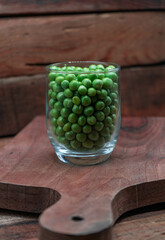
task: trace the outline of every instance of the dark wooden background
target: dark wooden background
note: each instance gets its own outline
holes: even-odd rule
[[[28,1],[22,0],[0,0],[0,136],[4,136],[16,134],[20,130],[36,115],[45,113],[45,66],[51,63],[70,60],[96,60],[116,62],[121,65],[122,69],[121,74],[121,84],[122,116],[165,116],[165,67],[164,63],[165,55],[165,17],[164,13],[165,5],[165,0],[108,0],[82,0],[84,1],[76,0],[39,0],[41,1],[33,0]]]

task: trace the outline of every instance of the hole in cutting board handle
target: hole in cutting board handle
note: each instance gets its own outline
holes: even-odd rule
[[[85,219],[83,217],[79,216],[72,216],[71,220],[74,221],[83,221]]]

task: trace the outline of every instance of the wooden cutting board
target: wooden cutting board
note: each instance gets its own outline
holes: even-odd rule
[[[46,129],[45,117],[41,116],[36,118],[25,128],[7,145],[0,152],[0,208],[32,212],[43,212],[39,218],[40,230],[39,239],[42,240],[102,240],[111,240],[111,228],[118,217],[126,211],[140,207],[165,201],[165,118],[122,118],[122,125],[117,145],[109,160],[99,165],[85,167],[62,163],[57,158],[47,136]]]

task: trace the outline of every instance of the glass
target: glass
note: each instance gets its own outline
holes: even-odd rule
[[[106,62],[86,61],[72,61],[53,64],[46,67],[47,74],[46,95],[46,118],[47,130],[50,141],[59,159],[64,162],[82,165],[91,165],[100,163],[108,159],[116,144],[118,138],[120,127],[120,86],[119,82],[120,74],[120,67],[118,64]]]

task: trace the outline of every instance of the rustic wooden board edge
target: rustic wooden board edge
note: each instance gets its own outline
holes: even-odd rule
[[[165,189],[165,179],[149,182],[145,183],[137,184],[123,188],[123,189],[116,193],[109,210],[109,216],[112,216],[107,223],[103,223],[103,227],[98,225],[94,232],[83,232],[79,234],[74,235],[70,235],[65,232],[52,232],[49,227],[45,228],[45,219],[47,216],[45,216],[47,211],[50,209],[46,209],[39,217],[40,231],[40,240],[46,240],[44,239],[50,240],[54,239],[67,240],[75,239],[76,240],[82,239],[87,240],[92,240],[94,239],[99,240],[104,238],[109,239],[111,238],[112,228],[115,223],[119,217],[123,214],[131,210],[159,203],[163,203],[165,200],[165,196],[163,193],[163,189]],[[81,216],[75,216],[76,218],[77,224],[83,220]],[[52,212],[57,207],[54,205],[50,207]],[[142,191],[143,188],[145,188],[145,195],[143,196]],[[157,195],[156,199],[152,198],[153,194]],[[137,191],[140,196],[144,197],[138,198]],[[70,219],[72,222],[72,215]],[[42,221],[44,221],[44,225],[43,226]],[[60,205],[60,199],[59,202]]]
[[[94,12],[116,11],[139,10],[161,10],[165,9],[165,4],[164,0],[160,1],[151,0],[147,0],[143,1],[143,0],[128,1],[112,0],[108,2],[108,1],[104,0],[100,2],[99,0],[91,1],[87,0],[83,1],[83,5],[80,1],[71,0],[67,0],[64,4],[63,1],[58,1],[48,0],[50,1],[43,0],[39,2],[34,0],[30,1],[30,4],[29,2],[24,0],[24,1],[17,0],[13,2],[9,0],[6,4],[3,0],[1,6],[0,15],[5,16],[3,15],[32,14],[38,15],[37,14],[59,13],[63,13]]]
[[[61,196],[60,196],[59,192],[53,189],[44,187],[32,186],[25,185],[0,182],[0,208],[19,211],[35,213],[40,213],[47,208],[58,201],[59,200]]]

